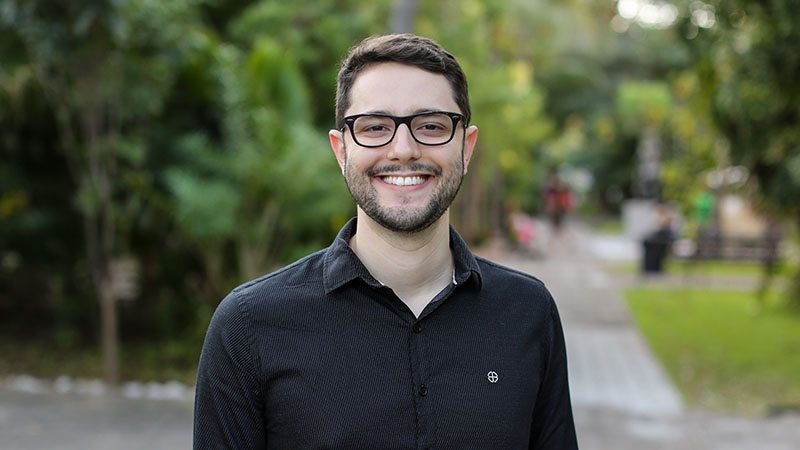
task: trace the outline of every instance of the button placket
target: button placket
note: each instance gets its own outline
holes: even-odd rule
[[[417,392],[419,396],[424,397],[428,394],[428,389],[425,383],[421,383],[418,387]],[[419,322],[415,322],[411,328],[413,333],[418,335],[422,332],[422,327]],[[418,344],[417,347],[418,351],[420,349],[419,344],[419,338],[415,338]]]
[[[412,364],[412,373],[414,385],[413,392],[415,399],[414,403],[417,417],[417,441],[419,450],[429,445],[436,426],[432,423],[433,417],[429,381],[429,355],[426,346],[427,340],[424,332],[426,328],[419,319],[411,323],[407,329],[409,340],[409,347]]]

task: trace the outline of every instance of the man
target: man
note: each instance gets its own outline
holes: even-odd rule
[[[278,271],[238,287],[220,305],[209,328],[198,372],[195,412],[194,448],[328,449],[577,449],[567,381],[564,339],[556,308],[550,294],[539,280],[473,256],[449,222],[449,208],[466,173],[479,131],[471,125],[466,79],[456,59],[431,40],[411,35],[391,35],[367,39],[351,50],[339,73],[336,104],[337,128],[328,135],[348,187],[357,204],[357,216],[345,226],[331,246]]]

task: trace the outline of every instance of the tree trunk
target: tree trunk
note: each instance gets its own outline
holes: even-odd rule
[[[90,211],[85,211],[85,236],[89,259],[93,274],[93,279],[101,309],[101,345],[104,362],[104,379],[110,387],[116,386],[118,382],[119,364],[116,300],[112,285],[111,263],[114,249],[115,226],[112,209],[113,179],[115,168],[115,155],[112,148],[103,148],[101,142],[104,137],[108,138],[105,146],[111,146],[116,131],[112,129],[104,129],[104,120],[107,108],[99,102],[89,102],[87,107],[82,113],[81,122],[86,142],[87,165],[84,169],[83,178],[92,188],[96,196],[95,200],[96,204]],[[114,122],[108,119],[109,125]]]
[[[490,225],[489,236],[494,237],[503,236],[505,208],[504,207],[504,189],[503,174],[499,167],[495,167],[493,171],[491,192],[488,206],[490,217],[487,225]]]
[[[390,33],[412,33],[414,28],[414,23],[416,18],[418,7],[418,0],[395,0],[392,15],[390,29]]]
[[[789,297],[789,302],[791,306],[800,312],[800,267],[796,267],[793,274],[790,275]],[[795,235],[793,238],[795,242],[800,242],[800,211],[798,211],[795,216],[796,223],[795,224],[796,228]]]
[[[474,244],[478,240],[483,219],[481,216],[481,176],[480,151],[475,151],[470,164],[469,172],[465,179],[456,203],[455,214],[451,214],[451,220],[458,231],[467,243]]]
[[[46,97],[55,111],[55,117],[69,171],[77,185],[92,192],[94,204],[82,210],[85,245],[94,288],[97,295],[101,312],[101,346],[104,359],[104,378],[111,387],[117,384],[119,367],[116,304],[110,267],[115,244],[114,239],[116,230],[112,207],[113,186],[116,168],[115,144],[120,129],[118,109],[100,101],[103,76],[99,69],[103,56],[102,51],[85,58],[87,63],[81,65],[75,73],[68,67],[49,66],[45,63],[32,62],[32,67]],[[31,42],[26,42],[27,53],[32,57],[38,54]],[[101,146],[102,138],[108,138],[107,149]],[[71,85],[75,81],[80,81],[78,86]],[[73,89],[77,93],[72,97]],[[85,159],[82,150],[86,151]]]
[[[104,361],[104,379],[108,386],[112,387],[116,386],[119,380],[118,376],[119,372],[118,331],[116,307],[116,299],[112,290],[111,276],[106,276],[100,283],[98,287],[100,297],[101,319],[102,352]]]

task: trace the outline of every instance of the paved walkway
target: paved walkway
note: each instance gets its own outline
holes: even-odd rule
[[[551,245],[545,258],[528,258],[506,251],[502,252],[504,263],[536,276],[544,281],[557,301],[564,326],[568,352],[571,390],[575,406],[608,408],[627,413],[651,416],[676,416],[684,412],[680,395],[668,378],[633,323],[617,286],[612,278],[602,270],[598,260],[600,253],[593,249],[591,237],[580,229],[572,229],[570,233]],[[614,256],[621,250],[614,250]]]
[[[610,276],[603,268],[603,260],[638,260],[638,243],[621,238],[592,236],[581,224],[572,224],[561,240],[555,241],[538,257],[510,251],[502,245],[490,246],[482,251],[485,255],[502,263],[534,275],[543,280],[551,291],[559,307],[566,335],[571,390],[580,444],[583,450],[645,450],[649,449],[708,450],[718,449],[787,450],[800,448],[800,416],[791,416],[769,419],[739,418],[710,413],[689,408],[683,403],[680,395],[631,319],[620,292],[621,288],[632,281]]]
[[[83,394],[35,393],[0,389],[0,450],[159,450],[191,448],[192,405],[190,401],[130,399],[118,396]]]
[[[501,246],[484,248],[481,253],[497,261],[530,273],[545,281],[558,303],[566,334],[573,401],[579,440],[583,450],[645,450],[654,449],[687,450],[795,450],[800,448],[800,416],[787,416],[760,420],[719,415],[688,408],[632,322],[620,294],[620,282],[602,269],[601,259],[629,259],[637,257],[637,245],[622,239],[599,238],[574,225],[562,242],[552,246],[544,258],[521,255]],[[147,396],[136,398],[73,393],[44,392],[34,384],[22,382],[23,389],[0,388],[0,448],[11,450],[48,449],[60,450],[97,449],[136,450],[185,449],[191,446],[192,405],[190,400],[149,400]]]

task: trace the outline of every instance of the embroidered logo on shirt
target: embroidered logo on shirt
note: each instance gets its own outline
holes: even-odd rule
[[[499,377],[497,373],[493,371],[489,371],[487,375],[488,381],[493,384],[498,382]]]

